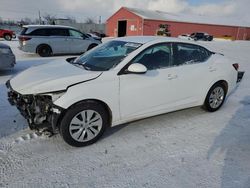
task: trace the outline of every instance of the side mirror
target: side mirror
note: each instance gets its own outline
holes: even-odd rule
[[[134,63],[136,64],[132,64],[128,67],[128,71],[126,72],[138,74],[143,74],[147,72],[147,68],[143,65],[139,63]]]

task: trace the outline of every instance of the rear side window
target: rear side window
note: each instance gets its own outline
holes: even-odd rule
[[[37,36],[49,36],[47,30],[48,29],[37,29],[33,31],[28,35]]]
[[[206,49],[200,46],[191,44],[179,43],[177,43],[173,45],[173,66],[176,66],[188,64],[200,63],[204,62],[211,56],[211,52],[210,52]]]
[[[23,32],[25,35],[38,36],[69,36],[68,30],[67,29],[59,28],[45,28],[37,29],[33,31],[32,32],[27,34],[27,32],[26,34],[27,29],[26,27],[26,31],[22,31],[21,35]]]
[[[48,29],[49,35],[50,36],[69,36],[68,30],[66,29],[56,28],[54,29]]]

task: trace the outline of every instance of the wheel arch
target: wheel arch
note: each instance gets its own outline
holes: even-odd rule
[[[210,88],[217,84],[222,84],[224,87],[226,91],[226,95],[228,91],[228,82],[225,80],[220,80],[216,82],[210,87]]]
[[[58,120],[57,124],[57,128],[59,128],[61,121],[63,117],[67,112],[68,110],[72,108],[76,105],[87,102],[93,102],[101,104],[104,108],[108,114],[109,128],[112,124],[112,121],[113,117],[112,112],[110,108],[104,101],[97,99],[86,99],[79,101],[71,105],[66,109],[62,112]]]
[[[95,47],[99,45],[96,43],[93,43],[89,44],[89,45],[87,49],[87,51],[90,50]]]
[[[38,48],[42,46],[48,46],[50,49],[52,54],[53,54],[53,50],[51,46],[50,45],[46,43],[41,43],[43,44],[39,44],[36,48],[36,53],[38,53]]]
[[[213,82],[213,85],[212,83],[208,89],[207,89],[205,97],[203,101],[204,103],[210,90],[214,85],[218,84],[222,84],[224,87],[227,95],[228,89],[229,85],[228,87],[228,82],[226,80],[220,79],[222,80],[219,80],[215,82]]]

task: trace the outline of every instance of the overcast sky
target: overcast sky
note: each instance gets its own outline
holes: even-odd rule
[[[181,12],[186,13],[198,14],[202,15],[213,16],[233,17],[237,19],[246,20],[244,21],[249,22],[250,15],[249,10],[250,4],[250,0],[0,0],[0,17],[4,19],[10,19],[19,20],[22,18],[28,17],[33,19],[38,18],[38,11],[40,10],[42,16],[46,14],[50,14],[55,16],[59,18],[65,18],[66,16],[70,16],[75,18],[79,21],[83,21],[89,17],[98,20],[99,16],[102,16],[102,20],[103,22],[116,11],[121,7],[124,6],[143,9],[158,10],[175,13]]]

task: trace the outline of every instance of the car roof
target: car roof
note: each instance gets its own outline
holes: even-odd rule
[[[151,42],[155,42],[154,41],[158,43],[163,42],[174,42],[185,43],[197,45],[201,46],[208,49],[209,50],[211,50],[210,47],[207,46],[197,41],[193,41],[187,40],[182,39],[173,37],[157,36],[130,36],[126,37],[123,37],[111,39],[114,40],[128,42],[144,44]]]
[[[76,28],[68,26],[62,25],[23,25],[24,28],[34,28],[32,29],[39,28],[65,28],[76,29]]]

